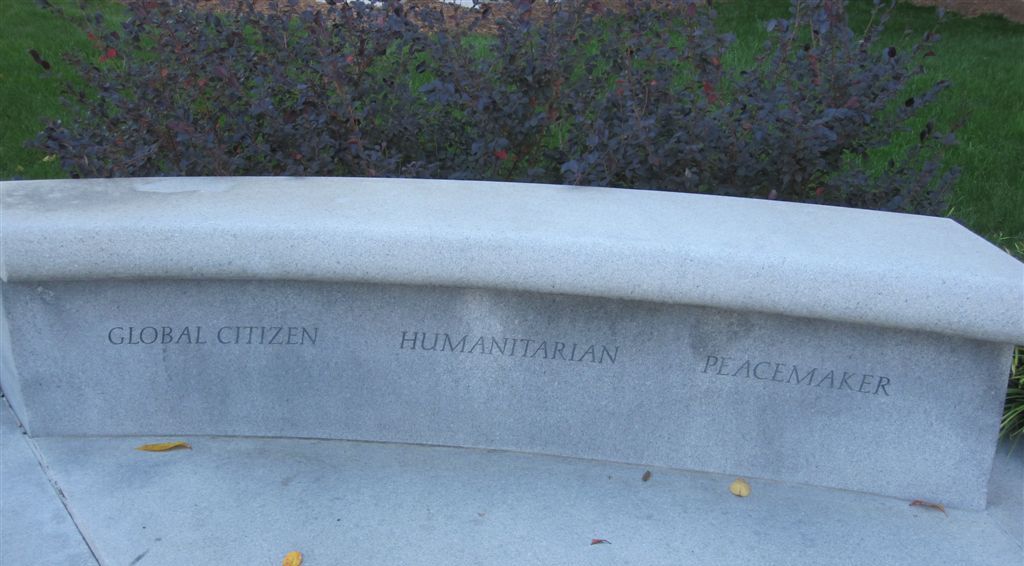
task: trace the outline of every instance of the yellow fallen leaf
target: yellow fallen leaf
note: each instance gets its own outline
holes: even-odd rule
[[[191,449],[191,447],[188,443],[181,441],[176,441],[170,442],[149,444],[145,444],[138,447],[135,449],[142,451],[160,452],[180,448],[187,449]]]
[[[301,553],[297,551],[292,551],[287,554],[282,562],[282,566],[301,566],[303,558]]]
[[[729,490],[732,494],[741,497],[747,497],[751,492],[751,486],[747,481],[741,478],[738,478],[730,484]]]

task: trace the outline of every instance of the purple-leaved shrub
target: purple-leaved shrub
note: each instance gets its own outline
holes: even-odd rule
[[[614,13],[597,2],[570,0],[543,5],[543,15],[532,2],[520,1],[499,16],[488,6],[456,13],[391,1],[381,5],[332,3],[314,10],[286,4],[263,13],[244,0],[226,2],[216,10],[202,9],[192,0],[126,0],[130,16],[114,31],[99,15],[83,20],[97,51],[66,56],[85,80],[66,87],[69,120],[50,123],[33,144],[58,158],[71,177],[230,175],[394,176],[546,182],[724,194],[942,215],[958,170],[942,166],[942,147],[955,142],[952,134],[928,123],[907,151],[883,164],[872,157],[948,84],[941,81],[923,92],[908,93],[909,82],[920,74],[934,36],[927,33],[916,47],[904,50],[880,43],[887,10],[877,6],[873,24],[864,34],[851,31],[843,0],[794,0],[790,18],[768,22],[769,38],[749,68],[725,65],[731,37],[715,30],[715,12],[701,0],[631,0]]]

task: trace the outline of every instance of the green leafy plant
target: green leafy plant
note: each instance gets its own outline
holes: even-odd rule
[[[1000,430],[1003,437],[1017,441],[1024,436],[1024,345],[1018,345],[1015,349],[1010,373],[1005,406]],[[1006,249],[1007,253],[1024,262],[1024,240],[1012,239],[1010,245]]]
[[[1024,346],[1018,346],[1015,350],[1012,364],[1005,408],[1001,424],[1001,432],[1004,437],[1015,440],[1024,437]]]

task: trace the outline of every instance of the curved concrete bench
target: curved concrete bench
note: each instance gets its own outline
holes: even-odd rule
[[[335,438],[503,449],[712,471],[857,490],[983,508],[1013,343],[1024,343],[1024,266],[951,220],[797,204],[654,192],[495,183],[380,179],[184,178],[3,182],[4,391],[33,435],[231,435]]]

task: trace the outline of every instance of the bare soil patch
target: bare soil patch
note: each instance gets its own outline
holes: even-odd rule
[[[957,13],[967,17],[973,17],[987,14],[1000,15],[1013,22],[1024,23],[1024,0],[908,0],[913,4],[920,6],[929,6],[942,7],[949,11]]]
[[[1024,23],[1024,0],[905,0],[915,5],[922,6],[942,7],[949,11],[968,17],[973,17],[987,14],[1000,15],[1013,22]],[[471,9],[435,0],[406,0],[405,4],[412,7],[432,6],[443,10],[446,17],[465,16]],[[509,2],[498,2],[488,5],[494,17],[514,15],[515,7]],[[592,3],[596,9],[615,11],[621,10],[624,2],[613,0],[611,1],[596,1]],[[315,0],[298,0],[299,8],[314,7],[324,7],[324,4]],[[261,10],[268,10],[273,0],[255,0],[256,7]],[[533,9],[536,16],[548,11],[542,2],[537,2]],[[203,0],[199,3],[212,7],[218,5],[221,0]],[[275,3],[280,7],[288,5],[288,0],[279,0]]]
[[[538,0],[525,12],[521,12],[516,2],[508,1],[497,1],[474,7],[467,7],[438,0],[402,0],[411,20],[422,23],[422,19],[417,16],[417,11],[439,13],[443,15],[442,26],[449,29],[470,27],[474,30],[486,33],[493,32],[497,29],[496,21],[518,17],[521,14],[535,20],[545,18],[557,9],[542,0]],[[263,12],[272,11],[275,6],[278,12],[294,11],[300,12],[308,8],[319,9],[328,8],[327,4],[313,0],[298,0],[294,7],[289,6],[289,0],[252,0],[256,9]],[[627,2],[620,0],[594,0],[587,3],[587,9],[596,14],[620,13],[626,11]],[[197,0],[198,5],[201,9],[224,10],[225,6],[230,7],[232,0],[225,4],[223,0]],[[336,0],[339,6],[344,6],[344,0]]]
[[[918,6],[933,7],[942,7],[948,11],[967,17],[974,17],[982,15],[1000,15],[1013,22],[1024,23],[1024,0],[903,0]],[[404,4],[411,8],[432,8],[440,11],[444,14],[447,25],[467,25],[481,15],[480,9],[469,8],[436,0],[405,0]],[[486,6],[486,20],[515,16],[517,9],[513,2],[494,2]],[[593,1],[590,6],[596,11],[617,12],[623,10],[625,2],[618,0],[609,1]],[[254,0],[256,8],[261,11],[270,11],[275,4],[279,10],[288,9],[288,0]],[[326,4],[313,0],[298,0],[297,9],[302,10],[308,8],[325,8]],[[531,9],[533,17],[542,16],[551,11],[545,2],[538,1]],[[223,5],[222,0],[199,0],[199,5],[205,8],[222,9]],[[476,26],[483,31],[494,27],[492,22],[477,22]],[[345,0],[337,0],[340,5]]]

